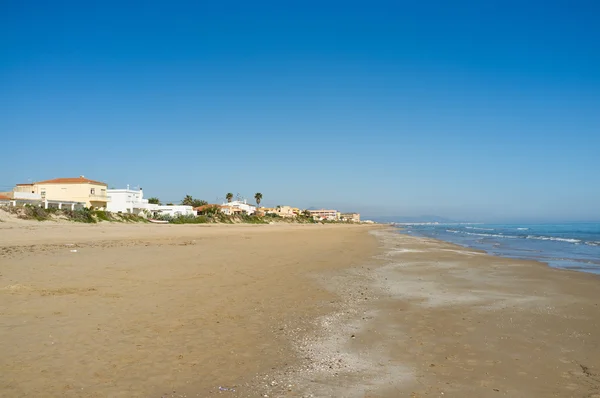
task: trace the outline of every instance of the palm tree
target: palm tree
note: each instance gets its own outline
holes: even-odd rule
[[[263,196],[262,193],[258,192],[259,193],[256,193],[254,197],[256,201],[257,205],[257,207],[260,207],[260,203],[262,199]]]
[[[193,197],[190,195],[186,195],[182,201],[182,205],[192,205],[194,201]]]
[[[233,194],[231,193],[227,193],[226,196],[226,198],[229,203],[231,202],[233,198]]]

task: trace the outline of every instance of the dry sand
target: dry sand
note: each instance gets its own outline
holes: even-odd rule
[[[377,227],[278,225],[254,226],[178,226],[107,224],[93,225],[0,222],[0,395],[8,397],[207,397],[215,395],[237,397],[600,397],[600,279],[595,275],[551,269],[540,263],[499,258],[434,240],[405,236]]]

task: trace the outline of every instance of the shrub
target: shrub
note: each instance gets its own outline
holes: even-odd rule
[[[173,217],[166,215],[156,217],[156,219],[168,221],[173,224],[201,224],[209,222],[209,218],[206,216],[184,215],[181,215]]]
[[[26,219],[34,219],[40,221],[49,220],[50,216],[49,212],[45,209],[41,207],[29,205],[25,205],[22,209],[22,213],[18,215],[19,218]]]
[[[105,212],[107,211],[100,210],[96,210],[91,213],[99,220],[102,221],[112,221],[115,219],[110,215],[112,214]]]
[[[263,219],[263,218],[253,215],[245,215],[245,214],[241,216],[241,221],[252,224],[264,224],[268,222]]]
[[[91,210],[87,208],[75,210],[67,210],[63,213],[72,221],[76,222],[89,223],[97,223],[96,219],[93,215]]]

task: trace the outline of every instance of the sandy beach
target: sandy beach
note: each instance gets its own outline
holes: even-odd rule
[[[499,258],[438,241],[401,235],[387,228],[339,225],[179,225],[35,223],[0,222],[0,394],[7,397],[206,397],[210,396],[253,397],[600,397],[600,278],[594,275],[551,269],[541,263]]]

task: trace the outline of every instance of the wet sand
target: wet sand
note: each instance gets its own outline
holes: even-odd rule
[[[382,253],[375,259],[359,267],[331,273],[321,281],[338,294],[340,303],[337,311],[318,320],[321,336],[299,346],[299,351],[309,354],[311,364],[306,363],[310,376],[304,377],[299,373],[305,396],[334,397],[577,397],[600,398],[600,277],[591,274],[553,269],[542,263],[501,258],[440,241],[403,235],[391,230],[371,231],[380,240]]]
[[[2,396],[129,397],[206,397],[215,395],[237,397],[575,397],[600,398],[600,277],[588,274],[551,269],[540,263],[500,258],[434,240],[405,236],[377,227],[281,225],[251,226],[168,226],[112,224],[88,225],[66,224],[0,223],[0,391]]]

